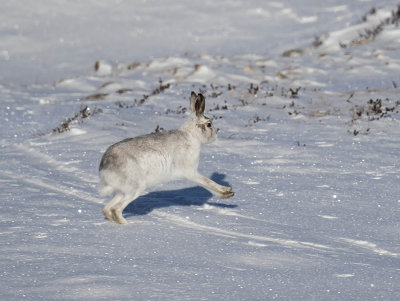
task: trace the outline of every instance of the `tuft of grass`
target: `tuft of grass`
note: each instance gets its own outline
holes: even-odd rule
[[[91,109],[87,106],[81,108],[80,111],[73,116],[67,119],[63,122],[57,127],[52,130],[53,133],[62,133],[70,130],[71,123],[75,122],[76,121],[81,122],[82,120],[87,118],[96,114],[102,113],[104,111],[103,110],[99,108],[95,108],[94,110],[89,110]]]

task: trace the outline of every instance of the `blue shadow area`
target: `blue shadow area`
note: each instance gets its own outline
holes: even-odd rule
[[[139,197],[126,207],[123,213],[125,217],[141,215],[146,215],[155,209],[173,206],[200,206],[207,204],[217,207],[224,208],[236,208],[238,205],[231,204],[208,202],[213,196],[209,191],[199,186],[176,190],[160,191],[152,192]],[[224,181],[225,175],[218,173],[212,173],[211,179],[221,185],[230,186],[228,182]]]

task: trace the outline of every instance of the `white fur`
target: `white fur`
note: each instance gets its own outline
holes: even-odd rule
[[[121,224],[128,223],[121,214],[127,205],[139,196],[149,187],[169,181],[184,178],[202,186],[221,198],[228,198],[234,195],[230,187],[222,186],[203,176],[197,171],[199,163],[201,145],[215,141],[216,133],[209,119],[203,115],[205,106],[205,100],[203,95],[192,92],[190,99],[191,114],[187,120],[180,129],[161,133],[154,133],[121,141],[109,147],[104,154],[99,167],[100,183],[99,191],[102,196],[114,193],[112,200],[104,207],[103,214],[111,221],[115,221]]]

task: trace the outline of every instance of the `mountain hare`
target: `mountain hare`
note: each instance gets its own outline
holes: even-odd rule
[[[108,220],[123,224],[128,223],[121,214],[127,205],[137,198],[149,187],[172,180],[184,178],[195,182],[221,198],[229,198],[235,194],[230,187],[222,186],[203,176],[197,171],[199,163],[200,149],[202,144],[210,143],[216,140],[216,132],[209,118],[203,115],[205,107],[205,99],[203,95],[191,92],[190,105],[191,113],[188,119],[180,129],[159,133],[153,133],[123,140],[109,147],[102,157],[99,168],[100,182],[100,192],[102,196],[114,193],[112,200],[104,207],[103,213]]]

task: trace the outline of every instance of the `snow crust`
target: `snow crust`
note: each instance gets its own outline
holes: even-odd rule
[[[0,206],[0,293],[3,300],[399,300],[400,296],[400,168],[400,96],[400,9],[396,1],[301,1],[213,1],[7,1],[0,11]],[[99,161],[106,148],[121,139],[181,125],[188,115],[189,97],[192,90],[206,95],[206,112],[218,130],[218,141],[203,148],[200,171],[222,185],[230,185],[237,194],[231,199],[221,200],[187,182],[175,182],[156,187],[129,205],[123,214],[130,224],[123,226],[106,221],[100,211],[108,199],[99,197],[97,190]]]

